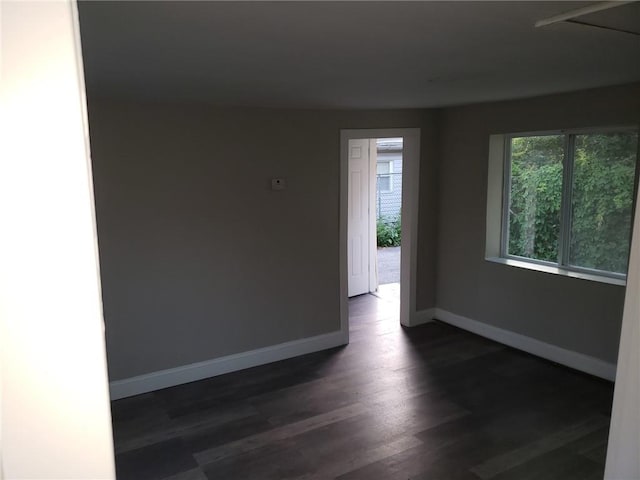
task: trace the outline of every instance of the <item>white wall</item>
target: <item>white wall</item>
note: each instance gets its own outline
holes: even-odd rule
[[[0,242],[0,342],[2,373],[2,470],[7,479],[110,479],[115,477],[96,242],[81,62],[79,55],[76,5],[70,1],[52,2],[1,2],[2,50],[2,125],[0,189],[0,216],[2,223]]]
[[[605,474],[605,480],[640,479],[640,211],[637,207],[634,224],[624,309],[618,364]]]

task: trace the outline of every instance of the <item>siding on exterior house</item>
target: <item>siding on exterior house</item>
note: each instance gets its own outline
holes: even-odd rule
[[[402,188],[402,139],[378,139],[377,144],[377,160],[378,166],[377,171],[376,194],[376,215],[378,219],[384,219],[390,221],[397,219],[400,215],[401,210]],[[389,180],[385,179],[388,168],[380,164],[391,163],[391,170],[389,174]]]

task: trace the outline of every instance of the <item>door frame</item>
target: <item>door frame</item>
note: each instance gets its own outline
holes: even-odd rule
[[[353,139],[367,139],[395,137],[403,137],[403,155],[402,200],[401,206],[402,228],[400,308],[400,323],[405,326],[411,326],[416,314],[416,276],[419,181],[420,151],[420,128],[384,128],[382,129],[341,129],[340,134],[340,151],[339,248],[340,274],[340,317],[341,329],[348,343],[349,333],[347,256],[348,200],[348,142]]]
[[[376,225],[376,209],[370,207],[376,205],[377,169],[377,144],[376,139],[369,139],[369,198],[368,203],[370,208],[369,215],[369,252],[368,256],[369,260],[369,293],[376,292],[379,286],[378,281],[379,281],[377,267],[377,252]],[[371,268],[372,264],[374,268]]]

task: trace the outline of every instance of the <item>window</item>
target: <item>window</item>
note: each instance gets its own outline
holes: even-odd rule
[[[383,192],[387,193],[393,191],[393,182],[392,178],[393,170],[393,163],[392,159],[387,161],[377,161],[377,188],[379,192]]]
[[[505,135],[505,152],[502,233],[500,253],[502,257],[557,266],[568,270],[622,278],[626,275],[631,231],[638,139],[637,130],[616,129],[607,131],[521,135]]]

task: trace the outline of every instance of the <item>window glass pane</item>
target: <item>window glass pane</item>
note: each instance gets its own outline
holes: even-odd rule
[[[390,162],[386,161],[384,162],[378,162],[377,165],[377,174],[389,174],[391,170],[390,167]]]
[[[638,145],[638,134],[633,132],[626,133],[596,134],[575,135],[575,145],[569,263],[574,266],[590,268],[612,272],[626,273],[632,216],[635,168]]]
[[[391,190],[391,179],[389,175],[379,175],[377,178],[377,183],[378,191],[381,192],[387,192]]]
[[[547,135],[541,136],[515,137],[511,139],[511,182],[508,218],[508,240],[507,244],[508,254],[534,259],[554,262],[558,261],[558,252],[563,169],[564,143],[564,135]]]

